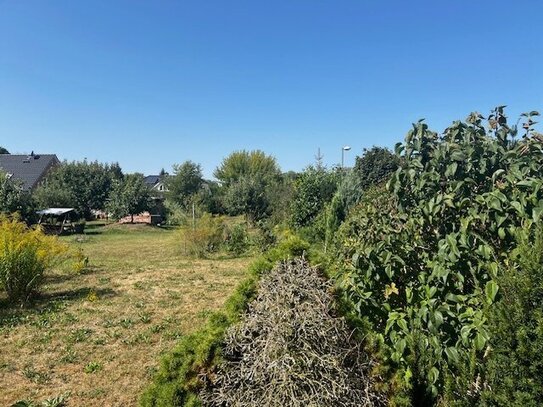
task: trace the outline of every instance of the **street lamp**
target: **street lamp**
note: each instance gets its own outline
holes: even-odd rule
[[[341,168],[344,168],[344,157],[345,151],[347,151],[351,150],[351,147],[349,146],[343,146],[342,149],[342,155]]]

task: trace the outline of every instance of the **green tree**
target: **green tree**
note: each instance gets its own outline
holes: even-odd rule
[[[256,177],[245,176],[231,183],[226,189],[223,199],[223,203],[227,213],[234,216],[243,214],[247,215],[248,219],[254,222],[266,217],[269,213],[269,200],[265,190],[267,186],[264,181]]]
[[[18,213],[24,220],[29,221],[33,216],[34,204],[31,195],[22,189],[22,183],[14,180],[5,173],[0,170],[0,213],[4,214],[8,214]]]
[[[107,199],[110,194],[114,182],[122,178],[122,172],[118,164],[105,164],[85,161],[81,162],[64,162],[49,175],[46,182],[38,188],[35,194],[38,204],[42,207],[55,207],[62,206],[75,208],[79,215],[88,218],[92,209],[105,209]]]
[[[214,174],[221,184],[223,206],[226,212],[233,215],[245,214],[253,222],[270,215],[270,191],[281,179],[281,172],[274,157],[267,155],[260,150],[250,151],[235,151],[224,159],[220,166],[215,170]]]
[[[386,148],[373,146],[371,149],[364,149],[362,156],[357,156],[353,172],[359,181],[359,185],[362,189],[366,189],[371,186],[381,183],[388,180],[393,172],[398,168],[400,161],[399,157],[398,157]]]
[[[178,204],[186,208],[193,197],[200,192],[204,182],[202,174],[201,166],[191,161],[185,161],[184,163],[173,166],[173,175],[166,178],[166,182],[168,190],[167,197]]]
[[[249,151],[243,150],[234,152],[224,159],[219,167],[215,170],[214,175],[223,185],[227,186],[238,181],[242,178],[258,178],[267,184],[276,180],[280,177],[281,173],[280,169],[274,157],[270,156],[259,150]]]
[[[340,177],[339,173],[335,171],[331,171],[321,167],[308,166],[299,176],[294,183],[294,194],[291,206],[291,224],[295,227],[304,227],[311,224],[331,199],[336,191]]]
[[[8,150],[5,148],[1,146],[0,147],[0,154],[10,154]]]
[[[141,213],[149,209],[151,205],[150,190],[144,181],[144,176],[138,173],[125,175],[122,180],[116,180],[113,185],[109,200],[106,207],[108,211],[115,220],[130,215],[132,224],[134,215]]]

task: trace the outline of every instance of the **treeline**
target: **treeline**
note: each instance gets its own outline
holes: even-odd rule
[[[191,161],[173,165],[171,175],[162,169],[158,178],[165,190],[152,189],[146,182],[143,174],[124,174],[119,165],[85,161],[63,162],[49,174],[43,182],[32,193],[24,191],[20,182],[3,174],[0,178],[0,213],[11,214],[16,212],[29,223],[35,220],[35,210],[50,207],[73,207],[82,219],[91,219],[94,210],[106,213],[114,219],[149,211],[162,215],[170,224],[181,224],[194,215],[198,218],[204,214],[237,216],[243,214],[250,223],[271,226],[281,225],[304,226],[310,223],[326,201],[335,193],[341,178],[347,171],[336,168],[328,170],[318,163],[300,173],[282,172],[275,158],[259,150],[234,152],[227,156],[214,171],[215,180],[204,180],[201,166]]]

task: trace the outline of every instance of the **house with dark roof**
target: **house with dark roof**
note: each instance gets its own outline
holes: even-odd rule
[[[52,154],[36,154],[32,153],[28,155],[0,154],[0,170],[7,173],[8,177],[21,182],[22,186],[25,191],[30,191],[34,189],[44,180],[48,173],[60,163],[56,155]]]
[[[163,192],[167,192],[168,190],[166,185],[164,181],[165,181],[164,176],[156,175],[149,175],[144,178],[144,180],[145,184],[153,191]]]

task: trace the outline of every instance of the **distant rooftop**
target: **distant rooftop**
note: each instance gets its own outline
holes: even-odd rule
[[[30,190],[36,187],[39,182],[44,178],[49,170],[55,165],[59,163],[57,156],[53,154],[35,154],[33,153],[25,155],[5,154],[0,154],[0,170],[5,172],[14,179],[22,182],[24,190]]]

